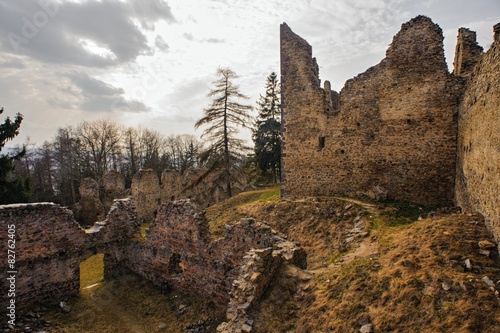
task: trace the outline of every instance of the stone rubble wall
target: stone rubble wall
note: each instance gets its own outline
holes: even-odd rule
[[[0,240],[4,252],[7,253],[8,227],[15,224],[16,236],[16,299],[19,307],[25,307],[47,298],[59,301],[70,295],[78,294],[80,286],[80,263],[96,253],[104,253],[105,279],[119,276],[123,270],[130,270],[166,289],[176,289],[188,293],[211,297],[216,301],[228,303],[233,280],[238,278],[246,253],[252,249],[273,248],[287,254],[282,256],[306,266],[306,253],[290,242],[296,250],[283,250],[291,248],[283,238],[268,226],[249,219],[244,219],[232,226],[227,226],[225,235],[218,239],[211,239],[208,230],[208,224],[202,211],[188,200],[163,203],[145,238],[140,235],[140,226],[133,199],[116,200],[105,220],[97,222],[90,229],[82,229],[75,220],[71,211],[56,204],[50,203],[25,204],[0,206]],[[6,270],[0,272],[2,288],[7,287]],[[6,292],[2,297],[2,305],[8,301]]]
[[[152,221],[155,217],[160,201],[160,186],[158,177],[153,169],[141,169],[133,176],[131,187],[131,195],[134,202],[135,202],[137,218],[141,221]]]
[[[303,269],[307,268],[305,252],[292,242],[284,241],[264,249],[251,249],[244,257],[244,261],[238,277],[232,284],[231,297],[226,315],[228,321],[220,324],[216,331],[221,333],[251,332],[253,328],[252,312],[255,306],[261,298],[275,273],[282,265],[291,264]]]
[[[91,178],[84,178],[81,182],[79,189],[80,199],[77,210],[78,220],[84,223],[84,224],[91,225],[95,222],[104,219],[105,215],[105,209],[100,199],[99,186],[95,180]]]
[[[456,203],[466,211],[477,211],[483,215],[487,224],[492,230],[497,241],[500,242],[500,24],[496,24],[495,29],[495,41],[471,73],[463,99],[460,105],[458,127],[458,155],[456,189]]]
[[[283,164],[282,195],[286,198],[339,194],[353,196],[373,192],[376,187],[387,192],[387,199],[413,202],[429,205],[450,205],[453,201],[456,152],[456,121],[454,117],[457,111],[462,82],[448,73],[443,50],[443,37],[441,29],[427,17],[419,16],[402,25],[402,29],[394,38],[381,63],[346,82],[340,94],[331,91],[329,82],[325,82],[325,88],[321,88],[318,76],[318,68],[310,45],[295,33],[285,24],[281,26],[281,77],[283,117]],[[339,101],[334,102],[338,95]]]
[[[3,253],[7,254],[7,230],[10,225],[15,225],[15,251],[16,261],[15,265],[16,277],[16,304],[26,306],[48,296],[57,297],[79,293],[79,274],[80,252],[86,245],[86,236],[84,230],[76,223],[70,210],[51,203],[35,203],[33,204],[17,204],[0,206],[0,242]],[[4,286],[6,282],[6,270],[1,270],[0,275],[2,290],[7,290]],[[7,300],[7,293],[2,293],[2,306]]]
[[[113,204],[115,199],[124,199],[130,195],[129,191],[125,188],[125,179],[119,171],[115,170],[110,170],[105,173],[100,181],[100,198],[106,212],[109,212]]]
[[[252,249],[266,248],[275,246],[285,240],[268,226],[251,219],[244,219],[232,226],[227,228],[224,236],[215,240],[210,240],[208,232],[208,224],[204,216],[190,200],[181,200],[162,204],[156,219],[152,224],[144,241],[130,244],[126,251],[114,253],[117,262],[123,262],[123,266],[165,288],[170,288],[200,295],[211,297],[220,302],[228,302],[232,281],[238,277],[246,253]]]

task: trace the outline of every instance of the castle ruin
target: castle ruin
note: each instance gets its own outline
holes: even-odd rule
[[[483,214],[499,240],[500,232],[499,168],[500,148],[500,112],[499,108],[500,66],[500,25],[494,26],[495,41],[485,55],[477,43],[475,33],[465,28],[459,30],[453,74],[448,72],[444,54],[442,29],[427,17],[419,16],[402,25],[386,52],[386,57],[377,65],[347,81],[340,92],[332,91],[327,80],[322,88],[318,75],[318,67],[310,45],[285,24],[281,25],[282,145],[282,197],[287,198],[329,195],[367,195],[371,197],[439,206],[457,204],[465,210],[474,210]]]

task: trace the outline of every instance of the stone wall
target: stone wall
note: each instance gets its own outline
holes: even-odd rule
[[[306,41],[292,32],[286,24],[281,25],[281,74],[283,122],[283,164],[282,195],[287,198],[305,196],[331,195],[336,194],[347,195],[372,194],[377,191],[387,193],[387,198],[429,205],[448,205],[453,202],[456,152],[456,116],[462,84],[448,73],[443,50],[443,37],[441,29],[427,17],[419,16],[402,25],[401,30],[394,38],[381,63],[352,79],[347,81],[340,94],[331,90],[328,81],[321,89],[316,61],[312,56],[312,49]]]
[[[477,44],[476,32],[470,30],[466,28],[460,28],[458,32],[457,41],[455,50],[454,67],[453,74],[461,76],[469,76],[472,72],[474,68],[483,55],[483,48]]]
[[[160,203],[160,186],[158,177],[153,169],[141,169],[133,176],[131,187],[131,192],[132,200],[135,202],[137,217],[140,221],[151,221],[155,218],[156,212]]]
[[[125,180],[122,174],[116,170],[111,170],[104,173],[100,182],[100,197],[105,211],[108,212],[113,204],[115,199],[121,199],[125,198],[130,194],[127,190],[125,186]]]
[[[113,255],[121,265],[165,288],[170,288],[184,291],[189,293],[212,297],[221,302],[228,302],[233,279],[237,278],[246,253],[252,249],[269,248],[286,241],[268,226],[257,222],[252,219],[244,219],[232,226],[227,228],[223,238],[211,240],[208,233],[208,223],[203,215],[192,202],[184,200],[179,201],[163,203],[144,241],[131,244],[125,252],[121,249]]]
[[[161,202],[171,201],[179,199],[190,199],[200,205],[206,207],[227,199],[225,184],[222,184],[214,178],[217,176],[213,173],[206,175],[208,169],[194,169],[188,170],[183,176],[176,170],[166,170],[162,173],[161,180]],[[247,187],[246,181],[241,180],[232,182],[232,191],[233,195],[243,192]]]
[[[464,96],[459,108],[458,155],[456,190],[456,201],[465,211],[478,211],[485,217],[485,221],[491,228],[498,242],[500,239],[500,24],[496,24],[495,29],[495,41],[471,73]]]
[[[99,184],[94,179],[90,178],[83,178],[80,184],[79,190],[80,196],[80,200],[77,206],[77,216],[78,220],[87,225],[91,225],[95,222],[104,219],[105,215],[105,210],[100,198]]]
[[[8,228],[15,229],[15,234],[16,272],[16,302],[19,307],[24,307],[46,298],[59,301],[65,297],[79,292],[80,282],[80,263],[96,253],[103,253],[105,278],[117,277],[125,269],[135,272],[163,288],[170,288],[208,297],[213,297],[215,301],[228,302],[233,280],[238,278],[246,253],[252,249],[275,248],[284,259],[279,262],[285,262],[293,257],[293,262],[305,267],[306,257],[305,252],[294,244],[287,242],[268,226],[247,218],[227,229],[224,237],[211,240],[208,230],[208,224],[202,212],[188,200],[165,203],[160,206],[158,214],[145,238],[140,235],[140,224],[135,212],[134,201],[130,199],[115,200],[106,219],[95,223],[93,227],[84,230],[76,223],[70,210],[51,203],[25,204],[0,206],[0,240],[3,251],[7,253]],[[6,269],[0,272],[2,290],[7,290]],[[6,292],[2,296],[2,306],[8,301]]]
[[[3,253],[7,254],[7,227],[15,225],[15,244],[16,298],[16,305],[28,305],[35,301],[49,296],[54,298],[79,293],[79,274],[80,254],[85,245],[86,240],[85,233],[75,221],[71,211],[51,203],[38,203],[34,204],[10,205],[0,206],[0,241]],[[0,277],[2,287],[6,281],[6,270],[1,270]],[[7,299],[7,293],[2,293],[2,305]]]

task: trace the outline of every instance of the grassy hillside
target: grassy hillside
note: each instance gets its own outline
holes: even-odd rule
[[[232,224],[244,217],[254,217],[259,221],[264,221],[293,241],[299,242],[308,253],[308,270],[303,270],[293,267],[286,267],[280,270],[268,288],[255,313],[254,333],[290,332],[309,333],[340,332],[358,332],[364,324],[373,324],[373,332],[470,332],[493,333],[500,332],[500,298],[497,290],[500,286],[500,263],[497,250],[480,248],[479,242],[492,239],[480,216],[399,203],[380,204],[345,198],[324,197],[280,201],[279,186],[240,194],[206,210],[213,238],[221,237],[225,224]],[[175,293],[163,294],[146,280],[131,275],[82,290],[80,298],[69,301],[73,311],[64,314],[59,307],[31,309],[35,315],[51,324],[46,327],[49,332],[185,332],[188,324],[203,321],[203,332],[214,332],[216,326],[224,317],[224,307],[217,306],[208,300]],[[100,279],[99,264],[103,258],[98,256],[86,263],[90,269],[82,278],[84,284],[93,284]],[[25,323],[37,328],[33,322],[28,311]]]
[[[479,241],[493,239],[480,216],[459,214],[450,210],[440,210],[403,203],[374,204],[345,198],[312,198],[294,201],[279,201],[277,188],[242,194],[207,210],[212,230],[219,231],[223,225],[247,216],[252,216],[269,224],[303,246],[308,252],[308,270],[304,273],[281,271],[271,285],[256,317],[255,332],[358,332],[363,325],[371,323],[375,332],[497,332],[500,325],[500,301],[497,290],[500,279],[500,264],[496,249],[486,252],[479,247]],[[468,258],[472,266],[467,268],[465,262]]]

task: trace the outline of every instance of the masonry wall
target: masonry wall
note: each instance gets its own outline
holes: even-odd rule
[[[479,211],[485,218],[486,222],[491,228],[497,240],[500,241],[500,24],[496,24],[495,41],[472,72],[469,79],[462,103],[460,104],[459,123],[456,198],[457,204],[467,211]]]
[[[306,263],[306,253],[293,243],[288,242],[266,225],[257,222],[252,219],[245,219],[226,229],[225,236],[211,240],[208,230],[208,223],[203,214],[194,204],[187,200],[164,203],[158,208],[158,213],[145,239],[140,234],[140,225],[133,199],[115,200],[106,219],[95,223],[93,227],[84,230],[75,221],[71,211],[58,205],[50,203],[25,204],[0,206],[0,240],[3,252],[7,254],[8,229],[15,229],[15,246],[16,264],[11,270],[16,271],[16,307],[25,307],[46,298],[58,301],[69,295],[78,294],[80,286],[80,263],[96,253],[103,253],[105,278],[117,277],[124,269],[133,271],[163,288],[181,290],[187,293],[211,297],[216,301],[225,302],[229,300],[233,280],[237,279],[246,253],[252,249],[271,248],[284,259],[276,262],[291,262],[305,268]],[[0,272],[2,290],[8,290],[6,269]],[[3,306],[9,300],[4,292],[1,301]]]
[[[80,253],[85,244],[85,233],[75,221],[71,211],[51,203],[38,203],[36,204],[10,205],[0,206],[0,241],[3,253],[7,254],[8,235],[7,230],[9,226],[15,226],[15,269],[8,269],[16,271],[16,304],[26,306],[37,300],[50,296],[56,298],[61,296],[79,293],[79,275]],[[0,279],[3,287],[6,281],[6,272],[4,268],[0,273]],[[2,293],[2,305],[7,299],[7,293]]]
[[[283,163],[282,196],[289,197],[328,195],[338,194],[345,195],[371,194],[377,190],[386,192],[388,199],[414,202],[429,205],[447,205],[453,203],[457,136],[456,116],[462,83],[448,73],[443,50],[443,37],[441,29],[427,17],[419,16],[402,25],[401,31],[395,36],[382,62],[347,82],[339,94],[330,90],[328,81],[322,89],[318,77],[318,68],[309,44],[291,31],[285,23],[281,27],[281,73],[283,118]]]
[[[225,302],[229,300],[232,283],[238,276],[245,254],[253,248],[270,248],[286,241],[267,226],[256,222],[252,219],[244,219],[233,226],[227,228],[224,236],[219,239],[210,239],[208,232],[208,223],[204,216],[194,204],[189,201],[181,200],[180,201],[163,203],[144,241],[132,243],[125,250],[117,248],[113,255],[119,264],[163,287],[184,291],[188,293],[211,297],[220,302]],[[305,253],[296,246],[296,251],[301,252],[301,265],[305,266]]]

